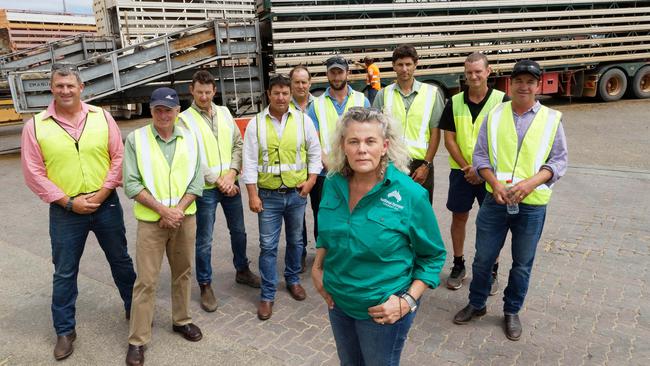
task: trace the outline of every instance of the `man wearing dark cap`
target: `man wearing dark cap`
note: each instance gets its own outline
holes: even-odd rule
[[[317,98],[309,108],[307,113],[314,123],[319,135],[322,152],[323,170],[319,175],[310,195],[310,200],[314,217],[314,234],[316,237],[318,230],[317,217],[321,198],[321,194],[327,167],[327,157],[331,148],[331,137],[335,133],[336,124],[340,116],[353,106],[370,108],[370,103],[365,96],[348,85],[349,65],[343,57],[337,55],[329,58],[326,63],[329,86],[322,95]],[[303,253],[303,269],[305,266],[306,248]]]
[[[201,173],[198,146],[194,135],[181,124],[176,123],[180,108],[177,92],[169,88],[157,88],[151,95],[150,104],[153,123],[133,131],[127,137],[123,169],[125,194],[130,198],[135,198],[134,214],[138,222],[137,230],[136,257],[137,278],[134,286],[128,342],[129,346],[126,361],[127,365],[142,365],[144,361],[144,347],[150,341],[156,291],[163,255],[167,255],[171,271],[173,331],[179,333],[189,341],[198,341],[203,337],[200,329],[193,324],[189,311],[191,280],[191,266],[195,251],[196,207],[195,199],[202,195],[204,181]]]
[[[479,210],[476,221],[476,253],[472,267],[473,277],[470,285],[469,304],[454,316],[455,324],[464,324],[486,313],[486,304],[492,281],[491,270],[509,230],[512,234],[512,266],[504,293],[504,328],[507,339],[515,341],[521,337],[522,327],[518,314],[524,303],[536,250],[543,228],[546,212],[546,206],[550,200],[553,184],[565,174],[568,161],[566,141],[561,121],[561,112],[542,106],[534,97],[541,84],[541,68],[535,61],[525,60],[516,63],[511,74],[510,87],[513,101],[502,103],[490,111],[481,126],[473,155],[473,166],[485,181],[488,192]]]

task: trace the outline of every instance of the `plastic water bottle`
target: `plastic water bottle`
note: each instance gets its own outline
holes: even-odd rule
[[[510,215],[514,215],[519,213],[519,208],[518,203],[514,203],[514,204],[507,203],[507,213]],[[506,183],[506,191],[508,191],[514,186],[512,182],[512,180],[507,180]]]

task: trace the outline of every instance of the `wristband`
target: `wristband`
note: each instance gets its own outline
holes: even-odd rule
[[[65,206],[65,210],[69,212],[72,211],[73,205],[73,203],[74,197],[70,197],[67,202]]]

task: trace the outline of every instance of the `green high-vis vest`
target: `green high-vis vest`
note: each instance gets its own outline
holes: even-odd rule
[[[408,150],[410,159],[425,160],[430,138],[430,132],[429,123],[435,104],[437,89],[431,85],[422,83],[408,111],[407,112],[401,95],[398,89],[396,88],[397,84],[393,83],[385,88],[384,95],[384,112],[392,116],[394,120],[399,123],[403,132],[403,138]]]
[[[108,124],[103,110],[91,107],[88,112],[84,128],[78,141],[74,140],[66,130],[51,117],[44,119],[45,110],[34,117],[35,135],[43,155],[47,177],[69,197],[74,197],[80,194],[95,192],[101,189],[110,166],[110,158],[108,148]]]
[[[283,186],[293,188],[307,180],[307,156],[306,137],[304,127],[304,112],[294,112],[302,117],[299,122],[292,112],[288,116],[281,139],[278,135],[271,121],[270,116],[259,113],[256,118],[257,123],[258,153],[258,187],[265,189],[277,189]]]
[[[340,118],[330,98],[328,98],[324,93],[314,100],[314,108],[315,114],[318,118],[320,141],[323,152],[327,155],[331,150],[331,139],[335,132],[337,125],[337,123]],[[348,97],[344,110],[344,113],[348,111],[350,107],[364,107],[365,97],[363,93],[352,90]]]
[[[226,107],[216,106],[216,115],[217,133],[216,137],[209,125],[196,109],[190,108],[181,113],[177,122],[183,121],[185,127],[189,129],[195,136],[197,140],[202,172],[205,177],[209,174],[220,176],[225,176],[228,172],[232,161],[233,135],[235,124],[230,113]],[[211,189],[217,186],[215,184],[211,184],[206,181],[203,189]]]
[[[183,136],[177,138],[174,155],[171,166],[169,165],[158,144],[153,132],[154,126],[151,124],[134,131],[137,165],[145,187],[158,202],[167,207],[176,207],[184,195],[195,174],[197,159],[199,159],[196,140],[191,132],[182,126],[176,126]],[[148,207],[136,201],[134,205],[134,215],[139,220],[151,222],[155,222],[160,219],[160,215]],[[185,210],[186,215],[196,213],[196,203],[192,202]]]
[[[475,120],[472,120],[472,116],[468,106],[464,101],[464,92],[457,94],[452,97],[452,110],[455,124],[456,134],[456,142],[460,149],[462,155],[466,162],[470,165],[472,164],[472,157],[475,145],[478,138],[479,131],[485,117],[489,111],[502,102],[505,93],[501,91],[494,89],[485,103]],[[451,169],[462,169],[451,155],[448,158]]]
[[[550,153],[561,118],[561,112],[542,106],[535,116],[522,141],[519,151],[517,150],[518,137],[513,116],[511,102],[506,102],[499,105],[488,113],[487,126],[487,136],[490,161],[497,178],[503,184],[508,180],[512,179],[513,184],[534,176],[546,162]],[[521,201],[525,204],[536,205],[546,205],[550,200],[552,192],[551,186],[543,183]],[[492,187],[486,183],[486,188],[489,192],[493,192]]]

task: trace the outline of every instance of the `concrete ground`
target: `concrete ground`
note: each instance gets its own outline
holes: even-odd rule
[[[451,291],[443,287],[426,292],[402,354],[402,365],[647,365],[650,358],[650,224],[650,119],[650,101],[627,100],[609,104],[549,102],[564,113],[564,125],[569,142],[570,166],[568,173],[555,187],[521,319],[525,330],[519,343],[506,340],[502,330],[501,294],[490,298],[487,317],[460,327],[450,322],[454,314],[467,303],[467,289],[472,273],[461,290]],[[93,236],[89,238],[80,268],[75,353],[68,359],[57,364],[51,355],[55,340],[50,314],[52,264],[48,231],[47,207],[24,186],[18,154],[0,155],[0,349],[0,365],[85,364],[108,365],[124,363],[128,325],[106,261]],[[164,264],[159,287],[152,341],[145,355],[148,365],[206,364],[223,365],[336,365],[338,361],[323,301],[315,291],[308,276],[302,276],[309,298],[297,303],[283,290],[278,291],[273,318],[261,323],[255,314],[259,291],[236,284],[225,222],[219,209],[213,253],[214,283],[220,306],[215,313],[204,313],[198,306],[199,289],[194,283],[192,307],[194,322],[202,328],[205,338],[197,343],[189,343],[171,331],[169,266]],[[445,149],[441,146],[436,161],[434,206],[447,248],[451,250],[449,235],[450,213],[445,209],[448,169]],[[246,210],[249,258],[253,261],[252,267],[257,273],[258,241],[257,218]],[[131,203],[120,189],[131,256],[135,256],[135,224]],[[18,141],[19,128],[0,129],[0,150],[6,150]],[[500,282],[505,285],[510,264],[509,243],[501,256]],[[472,263],[475,209],[468,225],[466,256]],[[121,124],[126,132],[138,125],[137,121]],[[441,277],[446,278],[452,263],[449,257]],[[309,241],[309,264],[313,259],[313,241]]]

